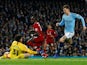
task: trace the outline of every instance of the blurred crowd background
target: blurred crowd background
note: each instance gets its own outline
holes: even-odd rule
[[[62,17],[63,11],[62,12],[62,7],[65,3],[66,4],[70,5],[71,11],[79,14],[83,16],[85,20],[86,24],[87,27],[87,2],[86,4],[85,0],[50,0],[52,1],[47,0],[41,1],[43,0],[0,0],[0,55],[2,55],[5,51],[9,51],[9,48],[12,42],[15,35],[17,34],[21,34],[26,37],[28,35],[28,31],[29,31],[31,25],[30,20],[30,19],[32,16],[36,17],[42,28],[44,33],[45,33],[47,28],[46,28],[49,23],[52,23],[53,25],[53,29],[56,30],[56,31],[58,35],[55,40],[56,40],[56,43],[58,43],[58,47],[57,50],[56,50],[59,56],[87,56],[87,29],[86,31],[82,31],[82,25],[80,20],[76,20],[75,35],[73,38],[73,44],[71,45],[68,43],[61,43],[61,44],[57,42],[60,37],[63,36],[63,27],[57,27],[55,26],[56,22],[60,22]]]

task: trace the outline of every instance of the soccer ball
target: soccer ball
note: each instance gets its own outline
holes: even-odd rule
[[[10,56],[9,52],[5,52],[4,54],[5,58],[10,58]]]

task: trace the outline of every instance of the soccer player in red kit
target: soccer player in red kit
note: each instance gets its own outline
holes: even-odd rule
[[[52,44],[53,46],[55,39],[55,38],[57,35],[55,31],[56,30],[53,30],[51,25],[48,25],[48,28],[46,32],[46,40],[47,44]]]
[[[42,46],[42,45],[44,41],[44,34],[43,34],[41,26],[39,22],[36,22],[38,21],[34,19],[36,18],[31,18],[31,22],[33,23],[32,28],[33,28],[35,32],[37,32],[39,36],[38,37],[33,39],[33,42],[30,41],[27,43],[28,45],[36,48]]]
[[[47,27],[46,36],[45,43],[44,47],[46,51],[46,48],[49,44],[49,47],[48,47],[51,51],[51,53],[52,55],[56,47],[55,46],[55,38],[57,35],[57,34],[54,29],[53,30],[51,25],[48,25]]]
[[[42,50],[39,48],[43,45],[44,41],[44,36],[40,23],[38,22],[37,21],[35,18],[31,18],[32,26],[32,27],[34,30],[34,31],[38,33],[38,37],[33,39],[33,43],[32,41],[28,41],[27,44],[28,45],[32,47],[38,51],[39,51],[43,58],[44,56],[44,58],[48,57],[48,54],[45,53],[44,50]]]
[[[40,49],[40,47],[43,45],[44,41],[44,34],[43,34],[41,26],[39,22],[36,22],[38,21],[34,18],[31,18],[31,22],[33,23],[32,28],[33,28],[35,32],[37,32],[39,36],[38,37],[33,39],[33,43],[32,41],[30,41],[26,44],[28,45],[39,51],[43,58],[44,56],[45,58],[49,55],[43,52],[45,51]]]
[[[33,27],[34,31],[37,32],[38,32],[39,36],[39,37],[34,39],[35,42],[43,42],[44,40],[44,36],[42,30],[42,29],[39,22],[35,21],[32,27]]]

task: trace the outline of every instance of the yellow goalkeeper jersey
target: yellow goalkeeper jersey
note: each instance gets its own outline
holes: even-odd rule
[[[10,58],[14,58],[21,54],[26,53],[24,52],[31,54],[37,54],[37,52],[30,49],[24,44],[20,42],[14,41],[13,42],[10,48]]]

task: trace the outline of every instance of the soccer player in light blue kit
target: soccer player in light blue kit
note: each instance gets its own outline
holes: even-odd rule
[[[83,30],[86,30],[85,22],[83,17],[81,15],[74,13],[70,12],[70,8],[69,5],[64,5],[63,7],[63,11],[64,13],[62,17],[62,19],[60,23],[56,23],[56,26],[61,26],[65,25],[65,27],[64,31],[65,35],[64,36],[60,38],[59,42],[63,42],[67,39],[69,39],[69,43],[72,44],[72,37],[74,36],[75,32],[74,27],[75,29],[75,20],[76,18],[81,20],[83,26]]]

